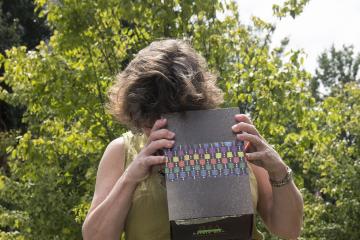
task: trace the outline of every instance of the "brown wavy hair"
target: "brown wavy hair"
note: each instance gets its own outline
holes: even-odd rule
[[[185,41],[177,39],[167,39],[152,42],[149,46],[141,50],[125,69],[116,76],[115,84],[109,89],[108,94],[109,101],[107,105],[107,109],[120,123],[124,124],[131,129],[138,131],[143,127],[151,127],[156,120],[159,119],[162,113],[166,113],[190,110],[196,110],[216,108],[224,101],[223,96],[223,92],[216,84],[217,76],[209,71],[205,59],[193,49],[189,43]]]

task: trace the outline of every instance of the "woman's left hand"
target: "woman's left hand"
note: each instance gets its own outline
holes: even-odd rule
[[[276,180],[282,179],[286,174],[286,165],[281,158],[277,152],[272,148],[260,134],[256,128],[253,124],[249,117],[244,114],[236,114],[235,118],[239,123],[232,126],[233,132],[237,134],[237,139],[240,140],[250,142],[250,146],[249,150],[245,155],[246,159],[254,164],[264,168],[268,173],[271,179]]]

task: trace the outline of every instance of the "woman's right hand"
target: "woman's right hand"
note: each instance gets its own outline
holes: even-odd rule
[[[148,140],[144,147],[135,158],[129,166],[125,171],[125,175],[129,180],[134,181],[138,183],[145,179],[148,176],[152,166],[155,165],[162,164],[166,162],[166,156],[155,156],[154,153],[165,148],[171,148],[174,144],[175,140],[172,140],[176,134],[167,129],[163,128],[166,124],[167,120],[165,119],[158,119],[154,124],[151,130],[149,135]]]

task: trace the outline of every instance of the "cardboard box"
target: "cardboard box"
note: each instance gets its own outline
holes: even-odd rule
[[[253,209],[249,178],[249,171],[243,153],[243,142],[237,140],[230,127],[236,123],[234,115],[239,113],[239,108],[227,108],[223,109],[217,109],[193,111],[166,114],[162,116],[168,119],[167,128],[176,133],[174,146],[170,149],[164,149],[164,153],[167,157],[165,172],[170,225],[172,240],[236,240],[251,239],[253,220]]]

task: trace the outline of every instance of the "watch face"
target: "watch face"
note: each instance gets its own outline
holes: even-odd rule
[[[291,168],[287,166],[287,172],[284,178],[278,181],[270,179],[269,179],[272,186],[276,187],[280,187],[285,185],[291,181],[292,179],[292,170]]]

